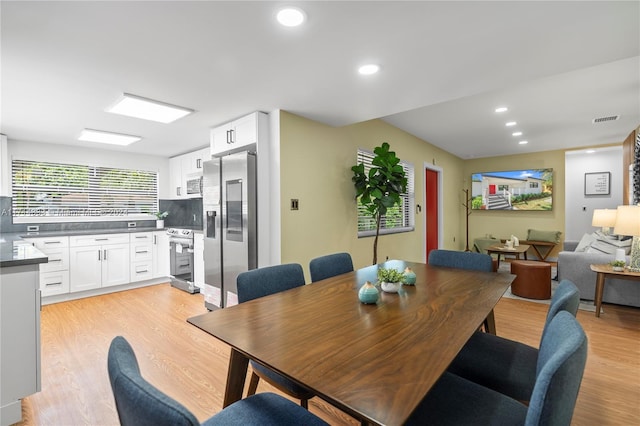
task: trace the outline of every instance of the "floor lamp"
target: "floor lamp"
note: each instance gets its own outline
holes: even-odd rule
[[[630,257],[630,263],[628,266],[629,271],[640,272],[640,205],[626,205],[624,206],[618,206],[617,211],[616,220],[614,228],[614,233],[619,235],[632,236],[633,238]]]

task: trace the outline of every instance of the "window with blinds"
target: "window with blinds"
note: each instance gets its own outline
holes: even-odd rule
[[[415,218],[413,209],[415,196],[414,191],[414,169],[413,165],[404,161],[400,161],[400,165],[403,167],[407,181],[407,192],[401,195],[401,203],[388,210],[386,215],[381,218],[380,234],[387,234],[413,231]],[[358,210],[358,237],[365,237],[375,235],[376,229],[376,223],[358,199],[357,212]],[[375,154],[366,150],[358,149],[357,156],[357,164],[364,163],[365,171],[367,174],[371,168]]]
[[[132,218],[146,218],[158,209],[158,201],[157,172],[71,164],[64,164],[22,160],[12,160],[12,215],[16,223],[37,221],[44,222],[124,220]]]

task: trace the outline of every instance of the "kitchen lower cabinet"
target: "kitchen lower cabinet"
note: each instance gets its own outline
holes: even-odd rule
[[[70,291],[75,292],[130,283],[130,253],[129,234],[107,234],[101,235],[74,237],[70,237]]]
[[[153,278],[170,277],[170,252],[169,235],[164,231],[157,231],[153,232]]]
[[[130,258],[131,262],[130,275],[130,281],[135,282],[153,278],[153,254],[154,248],[153,244],[154,240],[154,232],[145,232],[130,235]]]
[[[25,240],[31,243],[48,257],[48,262],[39,265],[40,287],[42,297],[69,293],[69,237],[65,236],[57,236],[55,237],[48,237],[26,238]]]

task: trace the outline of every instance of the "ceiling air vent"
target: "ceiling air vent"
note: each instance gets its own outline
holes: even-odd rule
[[[608,116],[604,117],[596,118],[593,119],[592,122],[594,124],[605,122],[618,120],[620,117],[619,115],[615,115],[613,116]]]

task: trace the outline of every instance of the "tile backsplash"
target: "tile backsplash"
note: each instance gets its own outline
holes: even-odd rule
[[[11,216],[12,202],[11,197],[4,196],[0,196],[0,232],[4,233],[27,232],[27,225],[39,225],[39,232],[52,231],[106,229],[110,229],[127,228],[127,222],[136,222],[136,227],[155,227],[155,220],[135,221],[130,220],[116,221],[82,222],[46,223],[14,224]],[[165,227],[186,227],[196,229],[202,229],[202,198],[182,200],[159,200],[160,211],[168,211],[169,215],[165,219]]]

